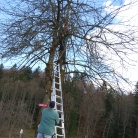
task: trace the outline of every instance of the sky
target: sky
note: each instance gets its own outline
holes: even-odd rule
[[[116,70],[126,78],[127,78],[131,81],[131,85],[123,84],[122,85],[124,88],[125,86],[128,91],[133,91],[135,87],[135,85],[138,80],[138,54],[131,54],[130,53],[129,58],[133,60],[133,62],[131,62],[131,66],[127,64],[125,67],[126,68],[123,68],[116,63],[115,66],[114,64]],[[127,21],[126,24],[126,25],[130,25],[133,26],[138,27],[138,11],[137,13],[138,6],[138,2],[134,2],[138,0],[123,0],[123,3],[126,4],[131,3],[129,2],[135,3],[131,5],[131,8],[130,6],[126,6],[126,8],[125,8],[116,16],[116,20]],[[119,1],[111,5],[112,1],[110,0],[105,1],[105,0],[103,4],[107,6],[105,7],[109,7],[104,10],[108,12],[109,12],[117,8],[118,8],[119,4],[118,4],[120,0],[117,0]],[[14,65],[14,63],[15,62],[11,61],[6,65],[9,67]],[[117,24],[115,27],[114,25],[114,28],[119,29],[125,30],[124,29],[126,28],[118,28]],[[137,32],[135,35],[138,36]],[[1,59],[1,63],[3,62]]]
[[[128,56],[130,59],[129,64],[126,64],[124,68],[123,67],[119,67],[119,64],[116,64],[114,65],[117,71],[121,73],[124,77],[129,79],[131,82],[131,84],[130,85],[124,84],[121,85],[124,87],[126,87],[126,90],[131,91],[133,91],[135,89],[135,85],[138,80],[138,53],[132,54],[132,53]],[[134,27],[136,27],[133,29],[138,29],[138,11],[137,13],[138,7],[138,1],[136,0],[124,0],[124,4],[127,5],[127,4],[129,5],[125,7],[116,17],[116,19],[122,21],[120,22],[124,22],[125,25],[131,27],[129,26]],[[113,1],[109,0],[104,3],[104,4],[109,8],[105,9],[108,13],[109,12],[119,7],[117,5],[111,6],[110,5],[112,2]],[[113,26],[116,30],[120,29],[118,30],[122,29],[123,32],[126,28],[125,27],[123,28],[118,28],[120,27],[116,25],[115,27],[115,25]],[[135,34],[132,35],[135,35],[138,39],[138,34],[136,31]],[[138,48],[137,48],[134,50],[138,51]],[[129,3],[132,3],[130,7],[129,4]],[[138,47],[138,45],[136,46]]]

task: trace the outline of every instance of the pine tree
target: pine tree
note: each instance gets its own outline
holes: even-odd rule
[[[134,126],[135,130],[134,130],[136,135],[138,135],[138,81],[135,86],[135,90],[134,101]]]
[[[2,78],[4,74],[3,69],[4,67],[2,63],[0,66],[0,80]]]

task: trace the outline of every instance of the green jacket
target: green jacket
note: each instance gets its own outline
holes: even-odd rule
[[[54,134],[55,130],[55,124],[56,126],[59,122],[59,115],[58,114],[54,109],[50,108],[46,108],[42,110],[42,115],[40,123],[38,126],[38,132],[41,133],[49,135],[53,136],[52,135]]]

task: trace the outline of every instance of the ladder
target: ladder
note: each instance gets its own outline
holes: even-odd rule
[[[60,66],[59,64],[54,63],[53,68],[53,77],[52,90],[51,97],[51,101],[55,101],[55,109],[59,114],[60,124],[59,122],[58,126],[55,127],[55,133],[54,138],[65,138],[65,133],[64,120],[64,116],[63,105],[62,90],[61,81]]]

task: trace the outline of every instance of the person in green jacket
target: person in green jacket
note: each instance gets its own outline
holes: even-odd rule
[[[51,101],[48,108],[43,109],[42,112],[41,120],[39,125],[38,126],[38,131],[37,138],[52,138],[52,134],[53,136],[55,131],[55,127],[59,122],[59,116],[57,112],[57,111],[54,110],[55,104],[55,102],[53,101]]]

